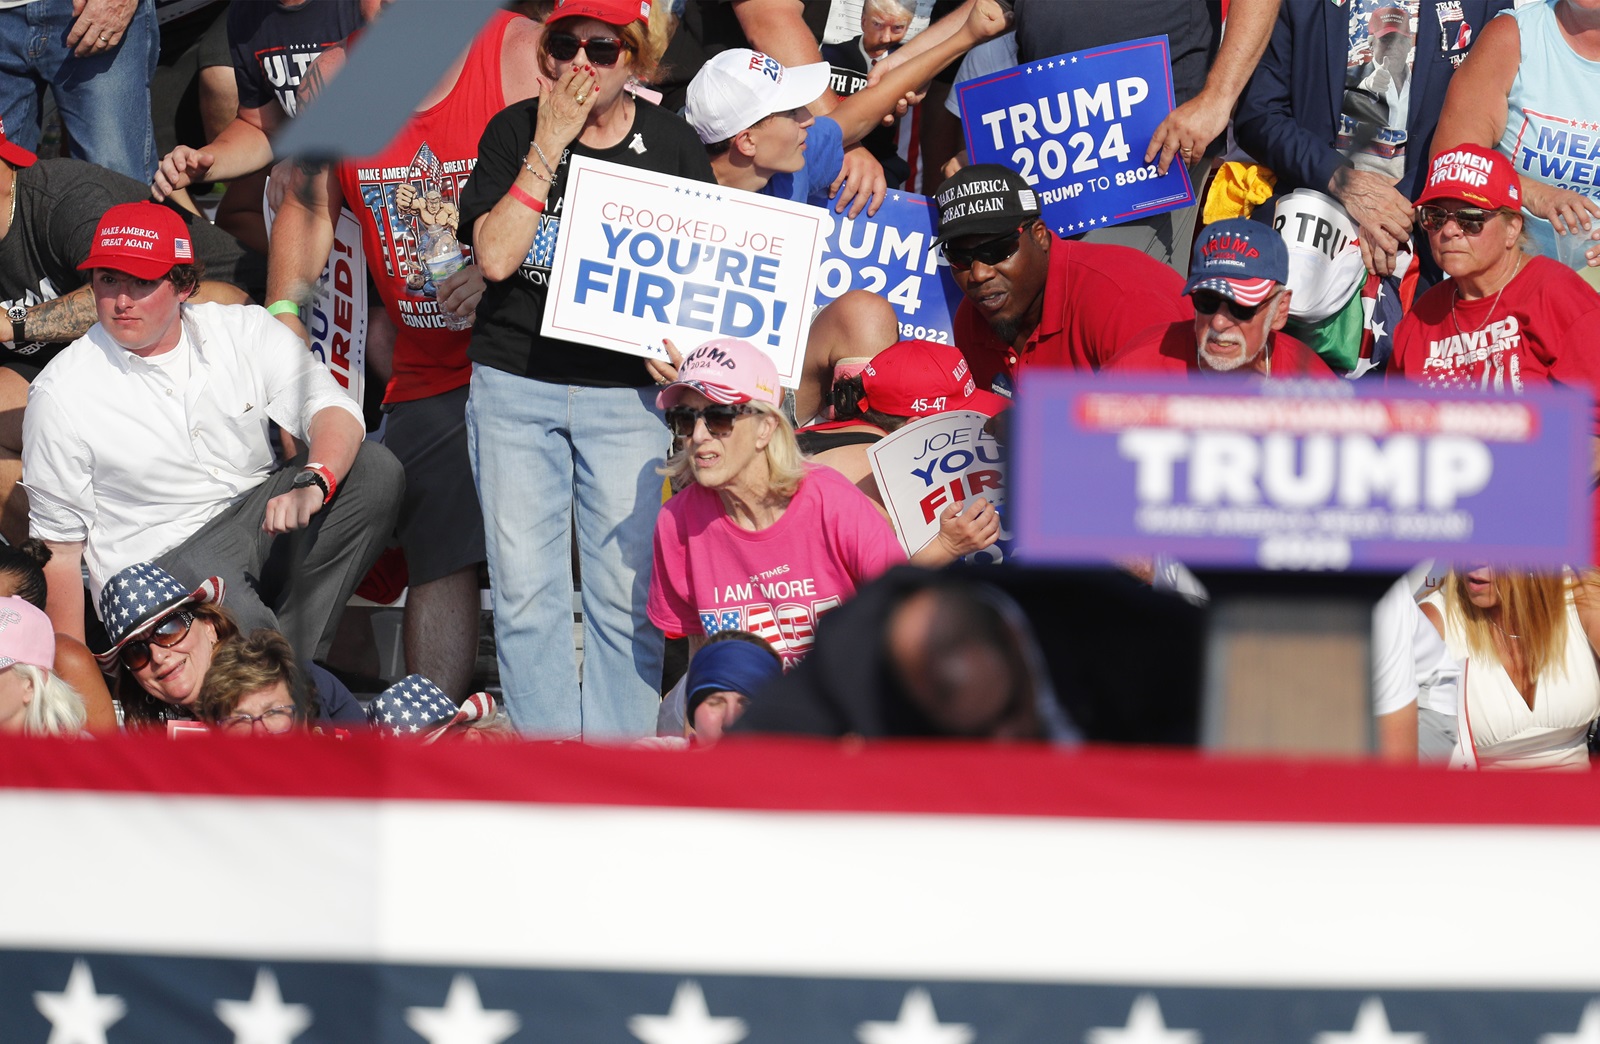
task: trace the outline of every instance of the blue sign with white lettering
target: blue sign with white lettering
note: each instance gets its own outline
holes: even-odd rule
[[[895,309],[902,339],[917,339],[952,344],[952,319],[962,296],[937,245],[937,209],[929,197],[905,192],[889,192],[876,214],[870,217],[864,211],[854,219],[825,210],[826,245],[818,273],[815,305],[820,308],[850,290],[866,290],[884,297]]]
[[[1166,212],[1193,203],[1194,190],[1183,162],[1175,160],[1163,176],[1142,158],[1158,125],[1174,109],[1168,43],[1164,35],[1066,54],[1012,68],[956,85],[970,162],[997,163],[1018,171],[1038,192],[1045,222],[1063,237]]]
[[[1018,553],[1030,562],[1101,563],[1120,557],[1165,553],[1191,564],[1288,569],[1366,570],[1405,569],[1426,558],[1540,567],[1579,566],[1590,561],[1590,408],[1587,395],[1559,386],[1510,397],[1443,395],[1418,387],[1330,381],[1297,382],[1211,376],[1193,382],[1032,370],[1024,373],[1013,433],[1011,517]]]

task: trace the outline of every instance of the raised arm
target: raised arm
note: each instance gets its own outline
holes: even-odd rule
[[[1009,29],[1009,16],[996,0],[976,0],[968,9],[968,16],[952,33],[908,61],[902,62],[872,85],[855,94],[842,99],[828,115],[840,125],[845,145],[859,141],[876,127],[906,93],[916,91],[946,66],[977,44],[1001,35]]]

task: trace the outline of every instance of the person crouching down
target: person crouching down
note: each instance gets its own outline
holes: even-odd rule
[[[691,651],[698,651],[709,635],[728,629],[746,629],[771,643],[788,668],[810,650],[818,618],[853,596],[857,588],[906,558],[889,523],[860,490],[834,469],[803,463],[791,424],[778,408],[781,390],[774,360],[748,342],[726,338],[707,341],[686,356],[675,380],[657,395],[669,428],[684,444],[664,469],[681,489],[657,515],[648,606],[650,620],[670,637],[688,636]]]
[[[310,721],[318,717],[317,695],[297,666],[292,648],[280,632],[261,628],[248,636],[220,643],[214,651],[198,698],[197,717],[226,734],[239,737],[274,736],[308,729]]]
[[[686,689],[687,700],[686,713],[693,746],[708,747],[716,744],[727,730],[742,717],[751,700],[759,690],[782,675],[781,660],[769,646],[745,641],[729,641],[706,645],[695,655],[688,669]]]

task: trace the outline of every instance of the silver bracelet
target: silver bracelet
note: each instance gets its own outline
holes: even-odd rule
[[[524,159],[522,166],[525,170],[537,178],[553,186],[553,182],[552,178],[547,176],[534,168]]]
[[[554,171],[546,156],[535,139],[531,141],[532,146],[550,178],[554,177]]]

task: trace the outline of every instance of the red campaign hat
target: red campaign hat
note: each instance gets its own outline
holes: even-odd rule
[[[639,21],[649,23],[651,0],[557,0],[555,7],[545,21],[546,27],[559,20],[574,17],[586,17],[620,27]]]
[[[0,120],[0,158],[17,167],[30,167],[38,160],[35,154],[9,141],[5,134],[3,120]]]
[[[1384,6],[1372,11],[1369,17],[1369,35],[1374,38],[1398,32],[1410,33],[1410,17],[1405,9],[1397,6]]]
[[[176,265],[194,263],[194,251],[190,233],[183,219],[173,210],[151,201],[116,205],[106,211],[100,222],[90,254],[78,270],[105,268],[123,272],[140,279],[160,279]]]
[[[875,355],[860,372],[865,395],[859,408],[897,417],[918,417],[956,410],[974,410],[991,417],[1011,406],[1010,400],[991,392],[977,389],[967,361],[957,347],[924,340],[899,341]]]
[[[1469,144],[1462,144],[1440,153],[1431,163],[1425,187],[1415,203],[1422,204],[1442,199],[1458,200],[1490,209],[1506,208],[1516,210],[1522,207],[1520,180],[1510,160],[1498,151]]]

